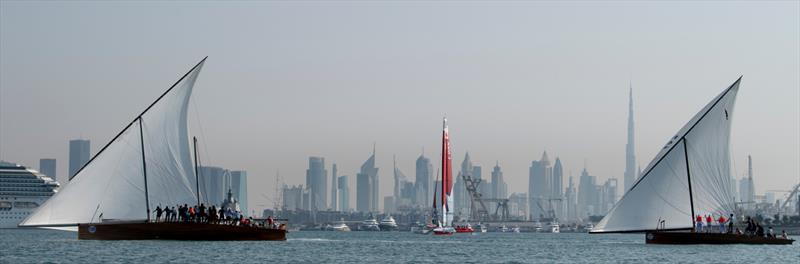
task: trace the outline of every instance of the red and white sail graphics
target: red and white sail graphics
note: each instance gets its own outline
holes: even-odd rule
[[[452,218],[452,209],[449,204],[452,203],[453,180],[452,177],[452,157],[450,148],[448,127],[446,117],[443,121],[442,153],[442,221],[442,225],[447,226]]]

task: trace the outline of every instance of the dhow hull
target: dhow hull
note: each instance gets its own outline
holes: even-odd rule
[[[782,245],[792,244],[794,241],[793,239],[771,238],[743,235],[732,234],[710,233],[678,232],[648,232],[646,235],[646,243],[649,244],[759,244]]]
[[[102,223],[80,224],[78,227],[78,238],[86,240],[194,240],[221,241],[226,240],[230,241],[245,240],[286,240],[286,235],[287,231],[284,229],[269,229],[252,227],[197,223],[140,223]]]

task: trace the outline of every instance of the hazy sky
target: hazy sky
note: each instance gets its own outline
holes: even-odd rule
[[[335,161],[341,174],[351,175],[351,207],[355,202],[355,173],[376,144],[382,196],[391,193],[392,154],[406,175],[414,176],[414,161],[422,150],[436,160],[439,154],[442,116],[448,115],[455,162],[459,165],[466,150],[488,175],[498,159],[512,192],[527,192],[529,164],[546,150],[551,158],[561,157],[566,173],[577,176],[586,162],[589,172],[603,179],[622,176],[624,168],[628,85],[632,81],[635,104],[637,161],[643,168],[671,136],[706,103],[744,74],[736,106],[732,136],[733,172],[739,177],[746,172],[746,155],[753,154],[757,192],[788,189],[800,180],[800,5],[798,1],[773,2],[523,2],[316,2],[116,2],[4,2],[0,3],[0,158],[38,168],[38,158],[57,157],[60,177],[67,175],[69,138],[91,138],[93,154],[201,58],[210,56],[194,89],[191,117],[192,133],[201,139],[203,164],[248,170],[250,207],[271,207],[277,169],[288,184],[302,184],[310,155],[325,156],[328,168]]]

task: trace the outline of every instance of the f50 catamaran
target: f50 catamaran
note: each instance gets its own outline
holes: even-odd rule
[[[435,235],[451,235],[457,231],[452,226],[453,215],[451,206],[453,202],[453,184],[451,160],[451,153],[449,141],[449,133],[447,125],[447,120],[446,117],[443,121],[442,152],[442,180],[441,201],[442,217],[437,227],[432,230]]]
[[[741,81],[741,77],[712,100],[672,137],[651,162],[637,181],[593,229],[589,233],[622,233],[631,232],[646,233],[646,243],[667,244],[720,244],[737,243],[760,244],[791,244],[794,240],[743,235],[694,232],[695,216],[708,214],[728,216],[734,212],[735,201],[731,183],[729,141],[734,105]]]
[[[78,239],[118,240],[145,239],[204,240],[285,240],[286,229],[280,228],[260,228],[237,225],[227,225],[196,222],[151,222],[151,205],[167,206],[200,203],[199,189],[196,162],[193,167],[193,158],[188,131],[187,115],[190,96],[195,82],[206,59],[204,58],[137,116],[79,170],[69,183],[19,225],[23,227],[51,227],[78,226]]]

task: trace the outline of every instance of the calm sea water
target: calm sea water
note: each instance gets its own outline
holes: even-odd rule
[[[642,234],[591,235],[587,234],[493,233],[466,235],[459,234],[449,237],[413,234],[405,232],[324,232],[303,231],[290,233],[287,241],[231,242],[137,241],[80,241],[75,232],[48,230],[0,230],[0,263],[231,263],[511,263],[800,263],[800,244],[785,246],[716,245],[686,246],[646,245]]]

